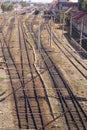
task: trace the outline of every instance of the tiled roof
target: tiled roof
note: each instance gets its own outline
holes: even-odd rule
[[[57,4],[59,2],[57,0],[53,0],[50,5],[51,8]]]
[[[87,12],[80,12],[76,14],[71,18],[75,19],[78,19],[86,15],[87,15]]]

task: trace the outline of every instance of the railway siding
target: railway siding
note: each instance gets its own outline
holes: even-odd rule
[[[58,105],[57,99],[54,97],[56,97],[55,92],[55,90],[53,90],[53,84],[46,68],[42,60],[41,56],[36,48],[36,46],[34,42],[35,41],[31,42],[33,39],[32,40],[32,36],[29,32],[29,38],[31,45],[32,45],[35,56],[35,63],[34,64],[43,81],[46,87],[46,92],[47,90],[48,95],[51,105],[54,115],[55,118],[59,115],[61,114],[59,113],[63,112],[58,108],[60,108],[61,104],[60,106],[60,102]],[[63,130],[65,126],[66,130],[67,129],[66,125],[63,126],[64,123],[62,118],[60,118],[60,119],[55,121],[53,126],[55,127],[56,125]],[[59,109],[59,111],[57,110]]]
[[[68,42],[66,43],[62,42],[64,43],[57,42],[58,46],[60,46],[60,47],[59,49],[56,44],[55,46],[55,44],[56,43],[52,42],[52,48],[49,48],[49,43],[48,45],[45,43],[44,43],[46,47],[49,52],[49,54],[52,58],[57,66],[59,66],[67,81],[71,84],[72,89],[76,95],[77,94],[79,95],[77,96],[82,96],[81,91],[84,91],[82,90],[86,89],[86,79],[78,72],[77,71],[75,67],[74,69],[74,66],[70,63],[69,62],[65,55],[62,53],[60,49],[61,48],[61,50],[62,48],[64,52],[66,55],[66,49],[65,52],[63,48],[64,45],[73,55],[73,51],[74,53],[75,51],[69,44],[69,48],[68,46]],[[77,53],[76,52],[74,56],[80,61],[80,59],[81,59],[81,63],[82,63],[85,68],[86,66],[86,61],[87,63],[86,59],[85,62],[83,58],[82,60]],[[84,72],[85,76],[87,75],[87,71],[83,68],[81,66],[81,68],[77,66],[82,72],[83,74]],[[45,33],[46,38],[47,37],[49,36],[45,30],[44,30],[42,34]],[[77,60],[76,62],[75,59],[73,60],[74,64],[77,64]],[[86,92],[85,90],[83,96],[86,97]],[[71,61],[71,58],[74,58],[71,56],[69,57]],[[46,39],[44,36],[43,39],[44,41],[44,37]],[[63,46],[62,46],[61,44],[63,44]],[[55,58],[58,57],[60,58]]]
[[[13,104],[5,103],[4,108],[6,104],[10,106],[12,105],[13,111],[9,110],[14,115],[10,115],[12,125],[8,127],[13,129],[15,123],[15,128],[18,129],[18,127],[22,129],[35,129],[39,130],[42,128],[45,130],[51,129],[54,130],[58,128],[62,130],[67,129],[71,130],[74,129],[82,130],[86,130],[87,124],[87,107],[86,100],[87,91],[84,91],[87,89],[86,84],[87,86],[87,67],[86,69],[87,61],[80,58],[76,51],[64,40],[62,41],[59,33],[58,32],[58,39],[54,32],[60,31],[58,30],[53,31],[52,40],[52,44],[50,47],[49,40],[50,36],[49,29],[45,23],[43,25],[43,18],[38,19],[36,16],[29,19],[24,16],[17,16],[17,20],[12,17],[8,21],[9,24],[7,28],[7,32],[1,34],[1,48],[4,60],[5,60],[5,64],[7,68],[4,68],[9,76],[10,82],[11,84],[10,89],[6,90],[6,86],[5,88],[6,92],[0,94],[0,101],[6,102],[7,99],[12,101]],[[41,22],[41,37],[40,42],[41,44],[38,49],[38,40],[37,36],[38,32],[38,23]],[[1,118],[5,119],[5,123],[3,120],[2,128],[7,127],[6,119],[2,114],[3,112],[7,115],[7,111],[1,110]],[[5,82],[1,79],[1,85]],[[9,95],[7,91],[11,92]],[[33,25],[31,27],[31,21]],[[3,97],[5,93],[5,99]],[[15,121],[13,125],[13,120]],[[59,119],[55,118],[59,117]],[[46,128],[43,127],[46,126]],[[13,117],[14,116],[14,120]]]
[[[56,78],[54,74],[54,77],[52,74],[52,70],[50,70],[49,65],[51,64],[48,59],[49,57],[50,60],[50,62],[51,60],[54,67],[55,65],[54,66],[55,62],[52,61],[52,59],[56,59],[51,57],[52,55],[51,54],[53,54],[53,51],[50,51],[52,53],[49,53],[49,50],[47,51],[46,45],[48,44],[45,43],[45,48],[43,47],[41,47],[41,52],[40,53],[43,58],[44,61],[46,66],[47,67],[52,78],[56,87],[57,86],[58,86],[57,82],[58,83]],[[76,122],[75,120],[75,124],[78,130],[79,129],[80,129],[80,126],[81,128],[82,129],[86,129],[86,123],[84,127],[84,122],[85,122],[83,117],[83,120],[80,116],[82,115],[80,115],[80,111],[77,110],[81,107],[78,107],[78,109],[75,105],[77,105],[74,103],[77,102],[78,106],[79,104],[76,99],[75,97],[75,99],[76,101],[74,101],[74,98],[73,100],[74,97],[73,93],[72,92],[69,91],[71,91],[69,87],[68,86],[64,88],[68,88],[67,89],[70,95],[70,93],[72,93],[73,97],[71,95],[70,97],[72,97],[71,101],[72,99],[72,103],[73,103],[75,108],[77,112],[77,114],[81,120],[81,122],[80,123],[82,124],[82,128],[80,125],[80,124],[76,123]],[[67,122],[70,120],[67,120],[67,116],[65,116],[68,127],[68,129],[69,129],[72,127],[68,125],[72,124]],[[48,57],[46,59],[44,53],[45,52]],[[79,70],[73,63],[72,65],[78,70]],[[66,83],[67,82],[63,80],[65,79],[61,78],[64,82],[65,85]],[[43,37],[43,42],[42,42],[43,44],[45,40],[44,39]],[[84,77],[82,73],[79,71],[81,73],[80,77],[82,75]],[[37,39],[37,35],[35,34],[36,39]],[[66,58],[72,63],[68,58],[68,57]],[[62,78],[63,76],[64,75],[59,74],[60,75],[61,75]],[[63,51],[59,48],[61,52]],[[44,37],[44,33],[42,36]],[[53,44],[52,48],[54,46]],[[44,52],[42,50],[43,48]],[[74,116],[73,118],[75,119]],[[55,51],[54,52],[55,54]],[[86,114],[85,115],[86,117]]]

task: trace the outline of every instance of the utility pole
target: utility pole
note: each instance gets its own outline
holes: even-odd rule
[[[72,35],[72,17],[71,15],[70,22],[70,38]]]
[[[61,20],[62,22],[61,17],[62,17],[60,12],[60,24],[62,23]]]
[[[51,15],[50,27],[50,42],[49,40],[50,44],[50,48],[52,45],[52,17]]]
[[[62,29],[62,39],[64,34],[64,30],[65,20],[65,13],[63,17],[63,21],[62,24],[63,22]]]
[[[41,42],[40,44],[41,40],[41,29],[40,31],[41,25],[39,21],[38,32],[38,52],[42,51],[41,50]]]
[[[82,17],[81,24],[81,28],[80,39],[80,46],[82,46],[82,37],[83,25],[83,19]]]

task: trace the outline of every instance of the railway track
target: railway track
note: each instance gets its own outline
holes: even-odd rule
[[[25,43],[23,48],[21,49],[23,50],[24,47],[26,52],[26,54],[24,54],[28,57],[23,59],[27,59],[28,61],[27,60],[28,64],[27,62],[29,68],[32,81],[32,89],[30,86],[31,92],[28,90],[28,94],[30,95],[30,99],[31,99],[30,102],[33,113],[36,113],[36,115],[34,115],[35,120],[37,123],[37,129],[41,127],[43,127],[43,129],[45,129],[44,126],[47,122],[46,123],[46,118],[47,118],[45,114],[44,116],[45,112],[45,109],[42,104],[45,104],[45,106],[48,110],[47,111],[51,114],[47,114],[48,117],[50,117],[50,119],[53,119],[54,117],[50,103],[47,92],[46,93],[46,89],[43,81],[41,78],[41,77],[36,68],[34,65],[33,66],[31,65],[34,64],[34,60],[31,59],[32,57],[33,56],[34,57],[34,53],[32,56],[32,53],[31,55],[32,50],[34,49],[31,49],[31,52],[29,51],[28,52],[28,47],[30,45],[30,49],[31,47],[32,48],[31,46],[28,41],[28,44],[26,44],[26,41],[25,36],[24,37],[24,39]],[[25,34],[26,36],[25,29],[24,31],[23,25],[21,26],[23,33],[24,36]],[[37,75],[37,78],[34,78],[34,75]],[[34,105],[34,108],[32,105],[35,104],[37,105]],[[26,84],[29,86],[31,85]],[[32,97],[33,97],[32,100],[31,97]],[[36,59],[34,58],[32,59]],[[40,93],[41,91],[41,95]],[[44,100],[45,99],[47,100]]]
[[[68,110],[69,110],[69,112],[65,114],[65,119],[68,129],[69,130],[86,130],[87,128],[87,117],[86,113],[83,109],[81,105],[79,103],[75,96],[70,88],[70,87],[63,77],[63,76],[60,70],[58,69],[60,68],[57,68],[49,55],[49,54],[45,49],[45,48],[41,43],[41,52],[43,53],[40,53],[46,67],[47,68],[50,75],[54,84],[56,91],[55,90],[56,96],[56,98],[57,96],[61,104],[62,111],[64,112]],[[68,99],[65,97],[69,97],[70,100],[66,100]],[[37,39],[36,33],[35,36]],[[49,67],[52,66],[51,68]]]
[[[59,71],[56,67],[52,60],[47,53],[44,48],[43,48],[45,52],[45,56],[43,53],[42,57],[45,62],[46,67],[47,67],[52,79],[54,83],[54,85],[56,89],[57,93],[57,97],[59,97],[61,103],[61,107],[62,107],[64,113],[66,110],[70,110],[68,114],[65,115],[66,122],[69,130],[72,130],[72,128],[75,129],[82,130],[86,130],[87,126],[87,117],[86,113],[85,113],[77,100],[74,95],[70,88],[66,82],[63,78],[62,74]],[[64,98],[66,97],[70,97],[70,100],[68,101]],[[49,66],[54,66],[50,69],[49,70]],[[47,60],[45,60],[46,58]],[[48,59],[47,58],[48,56]]]
[[[5,37],[9,44],[12,34],[12,30],[13,32],[15,19],[14,16],[12,19],[11,17],[10,23],[8,27],[7,32],[5,36]]]
[[[25,129],[29,128],[29,126],[27,118],[27,113],[28,115],[27,108],[28,110],[27,106],[29,107],[30,104],[29,103],[28,96],[27,98],[26,91],[24,89],[23,77],[20,76],[20,72],[18,70],[14,59],[8,45],[7,44],[6,39],[5,41],[5,37],[3,37],[4,42],[3,40],[4,45],[3,43],[2,46],[2,51],[3,55],[6,65],[7,69],[11,84],[13,92],[15,104],[15,109],[16,109],[15,111],[17,115],[18,122],[17,126],[18,124],[19,128],[27,128]],[[13,78],[14,80],[15,78],[19,80],[15,83],[14,82]],[[11,64],[12,69],[11,71],[10,66]],[[8,59],[9,57],[9,61]],[[12,66],[13,64],[13,68]],[[24,98],[21,98],[22,97]]]
[[[13,93],[15,105],[16,112],[18,120],[19,128],[21,126],[20,122],[20,118],[19,113],[17,102],[18,102],[17,99],[15,91],[16,91],[15,86],[16,85],[17,87],[21,86],[19,84],[21,83],[17,82],[17,83],[18,84],[14,84],[14,81],[13,80],[15,75],[13,75],[13,71],[12,70],[14,69],[16,72],[15,67],[15,65],[14,60],[11,54],[9,47],[7,45],[7,41],[6,43],[5,37],[1,38],[4,40],[2,41],[1,42],[2,52],[5,62],[7,68],[7,72],[9,76],[10,81]],[[12,69],[10,68],[10,64],[13,64],[13,68]],[[18,75],[16,75],[17,77],[18,79]]]
[[[10,39],[10,37],[8,38],[9,40],[6,40],[4,35],[2,33],[1,46],[2,52],[6,65],[7,69],[7,73],[8,73],[12,89],[14,101],[15,115],[15,124],[21,129],[33,129],[37,130],[41,129],[46,130],[50,129],[55,130],[56,128],[53,129],[52,126],[54,124],[49,124],[50,121],[54,119],[54,115],[48,96],[44,83],[35,65],[34,66],[35,59],[35,55],[33,51],[32,44],[28,40],[27,34],[22,21],[19,17],[18,25],[19,45],[20,57],[19,66],[16,61],[12,51],[8,42]],[[55,91],[56,97],[61,104],[61,108],[64,115],[68,130],[87,130],[87,116],[86,112],[85,112],[70,88],[70,87],[64,78],[60,70],[54,63],[49,54],[45,49],[44,45],[42,43],[41,45],[41,49],[42,53],[40,53],[46,69],[47,69],[54,84],[53,88]],[[72,55],[75,60],[76,60],[86,71],[87,69],[83,64],[79,62],[79,60],[74,57],[64,46],[64,47],[68,53]],[[34,27],[33,30],[31,30],[34,34],[31,36],[33,37],[37,47],[38,49],[37,40],[37,36],[34,32]],[[8,30],[9,36],[10,36],[12,30],[10,28],[10,33]],[[47,123],[50,125],[45,128],[46,127],[44,127]],[[55,44],[57,44],[57,39],[55,38],[56,39]],[[62,51],[64,53],[62,49],[59,47]],[[43,24],[42,27],[43,29]]]
[[[2,35],[1,46],[2,52],[5,62],[7,68],[7,72],[9,76],[10,81],[13,94],[13,99],[14,112],[15,124],[21,129],[33,129],[37,130],[41,128],[44,130],[46,130],[51,129],[52,125],[53,124],[49,124],[45,129],[44,126],[44,125],[48,123],[53,119],[54,119],[54,114],[52,111],[52,110],[48,96],[44,83],[37,69],[34,65],[34,55],[33,51],[32,46],[28,41],[27,39],[27,35],[23,26],[21,19],[19,19],[18,24],[19,43],[20,58],[20,64],[17,63],[15,55],[13,54],[13,50],[11,50],[10,45],[3,34]],[[28,80],[31,79],[31,81]],[[27,81],[27,85],[26,83]],[[9,33],[10,35],[10,32]],[[45,110],[46,109],[48,110]]]
[[[17,115],[18,123],[19,128],[27,128],[25,129],[29,128],[28,120],[27,115],[28,117],[28,111],[27,113],[28,106],[30,110],[29,102],[28,98],[26,94],[26,90],[24,88],[23,77],[20,76],[20,72],[18,70],[13,57],[8,45],[7,44],[7,43],[4,37],[3,36],[4,41],[4,45],[2,45],[2,51],[4,59],[5,60],[7,69],[11,84],[13,92],[15,104],[15,109],[16,109],[15,111]],[[20,81],[15,82],[17,83],[15,84],[13,80],[14,78],[14,77]],[[12,66],[13,63],[13,67],[12,70],[10,69],[10,65]],[[14,71],[11,71],[13,70],[14,68]],[[6,49],[3,48],[5,47]],[[9,62],[8,60],[9,57]],[[32,116],[32,111],[31,114]]]
[[[74,56],[70,51],[68,48],[68,47],[65,46],[58,38],[55,34],[54,32],[53,35],[53,40],[56,45],[67,58],[72,64],[81,74],[86,80],[87,78],[87,67],[82,64],[84,63],[80,63],[82,62]],[[51,30],[47,29],[49,33],[51,32],[49,31]],[[60,42],[61,44],[62,45],[59,44]],[[48,28],[48,27],[47,26],[47,28]],[[82,70],[83,70],[83,71],[82,72]]]
[[[27,89],[25,88],[25,78],[26,76],[25,76],[25,68],[24,68],[25,66],[24,66],[24,63],[26,63],[30,65],[30,60],[29,60],[29,57],[27,57],[28,56],[27,47],[26,47],[26,43],[24,38],[24,35],[23,35],[23,28],[22,28],[22,25],[21,25],[21,28],[17,30],[19,30],[20,56],[21,56],[21,69],[22,69],[23,85],[24,85],[24,88],[25,90]],[[36,121],[35,120],[34,114],[33,114],[34,112],[33,111],[34,111],[34,107],[32,111],[32,107],[31,104],[33,105],[33,104],[36,104],[36,101],[32,101],[32,103],[30,102],[30,99],[28,99],[29,100],[29,105],[30,105],[31,113],[32,113],[31,118],[32,119],[32,123],[34,123],[34,124],[29,124],[34,126],[36,130],[38,128],[38,125],[40,125],[41,123],[44,123],[39,121],[37,121],[38,122],[40,123],[37,125]],[[27,120],[29,120],[28,115],[27,115]],[[32,72],[30,69],[32,68],[29,67],[29,70]],[[22,33],[20,33],[20,29],[21,29]],[[32,91],[32,95],[34,97],[34,95]],[[23,44],[22,42],[25,42],[25,44]],[[37,110],[37,113],[40,113],[40,112],[38,112],[38,110]],[[38,118],[40,118],[40,117],[37,117],[37,120],[38,120]],[[20,22],[20,24],[23,24]],[[27,55],[26,52],[27,52]],[[33,81],[33,78],[32,78]],[[41,118],[41,119],[43,119]],[[30,122],[28,121],[28,122]],[[32,126],[31,127],[32,128]],[[21,35],[22,34],[22,35]],[[21,40],[21,41],[20,41]],[[24,40],[24,41],[23,41]],[[26,48],[25,47],[26,47]],[[28,90],[27,90],[28,91]]]

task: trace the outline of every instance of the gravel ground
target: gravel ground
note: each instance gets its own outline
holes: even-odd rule
[[[13,117],[12,112],[12,107],[11,98],[12,97],[8,96],[9,95],[11,91],[10,90],[10,84],[8,78],[8,77],[5,72],[4,70],[0,70],[0,129],[3,130],[8,129],[6,130],[11,130],[13,128],[14,129]]]
[[[52,58],[57,67],[61,70],[62,74],[63,72],[64,77],[66,80],[70,85],[71,89],[72,89],[74,94],[78,97],[82,97],[87,98],[87,79],[84,78],[80,73],[70,62],[57,46],[53,43],[55,42],[52,42],[52,45],[50,49],[49,44],[45,43],[45,45],[47,49],[48,50],[52,51],[52,53],[50,52],[49,54]],[[67,39],[63,36],[63,39],[61,39],[62,35],[62,29],[61,31],[58,25],[55,25],[54,28],[54,32],[55,30],[56,34],[59,38],[59,39],[62,43],[62,44],[68,48],[68,51],[69,49],[71,53],[74,54],[75,57],[80,60],[81,63],[86,67],[87,67],[87,59],[83,60],[85,59],[81,59],[83,58],[79,56],[78,52],[75,51],[69,43]],[[87,110],[87,102],[84,102],[84,100],[81,104],[85,110],[86,112]],[[80,70],[86,74],[84,75],[87,75],[87,71],[85,70],[84,72],[84,69],[82,67],[76,66],[79,67]],[[64,52],[64,49],[61,44],[61,43],[58,43],[59,45],[62,49]],[[72,61],[76,64],[77,64],[72,57],[71,55],[70,58],[71,60],[72,58]],[[47,33],[45,31],[45,35],[44,39],[48,38],[47,37]],[[66,50],[65,53],[67,54]]]
[[[60,69],[68,83],[70,84],[71,88],[75,94],[76,96],[83,97],[87,98],[87,80],[82,76],[81,75],[73,66],[62,53],[56,46],[53,42],[51,48],[49,48],[49,41],[47,32],[45,32],[44,38],[46,41],[45,40],[45,45],[47,49],[52,51],[54,53],[50,53],[50,55],[53,59],[55,63]],[[5,70],[1,69],[0,70],[0,130],[14,130],[15,126],[14,123],[14,119],[12,111],[13,111],[12,104],[11,96],[7,96],[11,93],[9,80]],[[41,74],[42,78],[43,79],[47,89],[49,88],[48,86],[52,87],[53,84],[52,83],[49,76],[48,72],[45,71],[45,73]],[[58,115],[60,114],[57,110],[61,111],[60,110],[60,108],[58,109],[58,104],[55,98],[50,97],[50,99],[54,113],[58,113]],[[66,126],[63,125],[64,123],[62,119],[59,121],[58,119],[56,123],[58,124],[60,129],[63,130],[66,128],[66,130],[67,130]],[[61,37],[62,31],[60,30],[58,25],[56,25],[55,24],[54,29],[56,32],[56,34],[60,36],[61,39]],[[77,52],[75,54],[78,59],[86,66],[87,66],[87,61],[86,59],[84,60],[79,56]],[[63,37],[63,44],[66,40],[66,47],[68,44],[70,48],[72,48],[71,50],[73,54],[73,50],[75,53],[75,51],[70,45],[65,37]],[[85,102],[82,103],[82,104],[85,110],[87,110],[87,103]],[[48,91],[48,94],[51,95],[51,94],[55,96],[54,92],[52,91]],[[38,52],[34,52],[36,56],[37,60],[41,57],[36,53]],[[40,68],[37,67],[39,73],[41,72]],[[35,49],[35,46],[32,44],[34,48],[32,49]],[[1,49],[0,51],[0,55],[2,55],[1,53]],[[17,40],[14,44],[16,45]],[[1,100],[4,98],[5,98],[5,100]],[[2,61],[2,57],[0,60],[1,61]],[[31,41],[33,42],[32,38]],[[15,42],[15,37],[14,40]],[[37,64],[36,62],[35,65]]]

